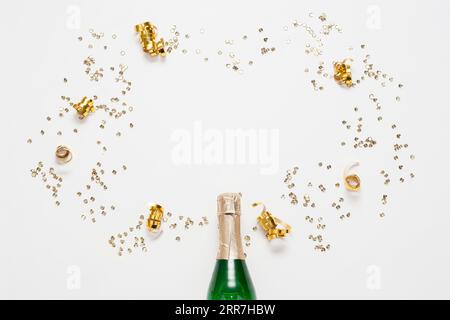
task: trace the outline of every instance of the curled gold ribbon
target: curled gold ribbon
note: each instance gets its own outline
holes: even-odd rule
[[[59,146],[58,146],[55,152],[56,160],[57,158],[58,163],[63,164],[65,164],[71,161],[72,159],[72,153],[69,147],[67,146],[61,145]]]
[[[353,60],[349,58],[348,58],[340,62],[334,62],[333,67],[334,65],[334,77],[337,82],[341,85],[347,85],[345,86],[350,87],[353,85],[350,64],[347,62],[352,62]]]
[[[344,170],[343,177],[344,175],[344,183],[347,190],[356,192],[360,190],[361,186],[361,181],[358,175],[353,173],[352,175],[350,172],[354,167],[359,166],[359,162],[354,162],[347,166]]]
[[[160,55],[161,56],[165,56],[166,54],[165,46],[165,42],[163,38],[157,41],[157,27],[150,22],[145,22],[135,26],[135,30],[139,35],[140,42],[142,46],[144,52],[148,53],[153,57]]]
[[[78,103],[73,105],[73,107],[77,112],[79,116],[80,119],[82,119],[86,118],[89,114],[90,113],[94,113],[95,111],[95,109],[94,104],[92,99],[88,99],[87,97],[83,97],[81,101]]]
[[[259,202],[251,204],[254,208],[262,204],[263,208],[261,212],[262,213],[258,216],[257,220],[261,227],[265,230],[267,239],[270,241],[276,238],[285,238],[291,231],[291,226],[274,216],[269,212],[267,211],[265,205],[262,203]]]
[[[155,233],[159,232],[163,218],[164,214],[164,208],[158,204],[152,204],[150,208],[150,212],[149,216],[147,220],[147,228],[150,232]]]

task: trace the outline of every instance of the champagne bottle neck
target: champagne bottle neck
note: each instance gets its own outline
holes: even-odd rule
[[[245,258],[241,240],[240,223],[240,195],[233,193],[228,193],[219,195],[218,200],[219,237],[219,247],[217,259],[232,260],[244,260]]]
[[[230,215],[219,215],[219,248],[218,252],[217,259],[234,260],[244,260],[245,258],[241,239],[240,226],[240,215],[228,214]]]

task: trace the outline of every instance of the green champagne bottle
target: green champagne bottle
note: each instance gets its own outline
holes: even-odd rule
[[[235,193],[226,193],[218,196],[217,201],[218,209],[219,231],[219,246],[216,264],[210,284],[207,296],[208,300],[256,300],[256,295],[246,264],[242,244],[240,230],[240,218],[241,212],[240,195]]]

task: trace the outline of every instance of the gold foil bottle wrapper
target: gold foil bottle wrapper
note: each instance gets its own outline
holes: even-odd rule
[[[164,216],[164,211],[163,207],[158,204],[152,204],[150,208],[150,212],[149,216],[147,220],[147,228],[150,232],[155,233],[156,233],[160,232],[161,228],[161,224]]]
[[[240,228],[241,204],[241,195],[237,193],[225,193],[218,196],[217,201],[217,211],[219,223],[219,247],[217,257],[217,259],[234,260],[244,260],[245,256],[242,244]]]
[[[237,193],[224,193],[220,195],[219,195],[217,199],[217,211],[218,215],[229,214],[241,215],[241,195]]]
[[[287,224],[267,211],[264,204],[259,202],[251,205],[255,207],[262,205],[263,207],[261,214],[258,216],[257,220],[260,225],[264,230],[266,232],[266,236],[269,241],[278,238],[285,238],[292,230],[291,226]]]
[[[361,181],[358,175],[350,172],[354,167],[359,166],[359,162],[354,162],[347,166],[344,170],[343,177],[344,175],[344,184],[347,190],[355,192],[359,191],[361,187]]]
[[[135,26],[135,30],[139,35],[139,39],[144,52],[148,53],[151,57],[159,56],[166,57],[165,42],[163,38],[157,40],[157,27],[150,22],[145,22]]]
[[[351,59],[346,59],[341,62],[334,62],[334,77],[337,82],[341,85],[346,85],[344,86],[351,87],[353,84],[352,79],[351,68],[349,62],[353,61]]]
[[[62,145],[61,145],[57,147],[55,154],[57,162],[61,164],[65,164],[71,161],[72,159],[72,153],[69,147]]]
[[[92,99],[88,99],[87,97],[83,97],[83,99],[78,103],[73,105],[73,107],[77,112],[79,116],[80,119],[82,119],[86,118],[89,114],[90,113],[94,113],[95,111],[95,109],[94,104]]]

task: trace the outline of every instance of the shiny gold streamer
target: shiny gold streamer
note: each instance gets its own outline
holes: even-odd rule
[[[150,22],[145,22],[135,26],[135,30],[139,35],[139,39],[142,46],[144,52],[148,53],[150,56],[154,57],[159,55],[163,57],[166,56],[165,43],[163,38],[157,41],[157,27]]]
[[[58,146],[55,152],[55,155],[58,163],[63,164],[65,164],[71,161],[72,159],[72,153],[69,147],[63,145],[59,145],[61,146]]]
[[[92,99],[88,99],[87,97],[83,97],[81,101],[81,102],[78,103],[73,105],[73,107],[77,112],[79,116],[80,119],[82,119],[86,118],[89,114],[90,113],[94,113],[95,111],[95,109],[94,104]]]
[[[257,220],[261,227],[265,230],[267,239],[270,241],[276,238],[285,238],[292,230],[291,226],[274,216],[269,212],[267,211],[265,205],[262,203],[259,202],[251,204],[254,208],[262,204],[263,208],[261,213],[258,217]]]
[[[164,208],[158,204],[152,204],[150,208],[150,212],[149,216],[147,220],[147,228],[150,232],[154,233],[158,233],[160,231],[163,218],[164,214]]]
[[[352,79],[351,68],[349,63],[347,61],[351,62],[354,60],[350,59],[346,59],[341,62],[334,62],[334,77],[337,82],[341,85],[346,85],[344,86],[351,87],[353,84]]]
[[[359,166],[359,162],[354,162],[347,166],[344,170],[343,177],[344,175],[344,184],[347,190],[355,192],[359,191],[361,187],[361,181],[358,175],[353,173],[351,174],[350,172],[354,167]]]

